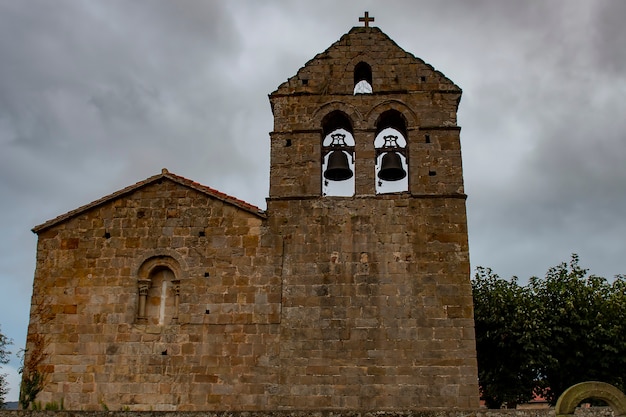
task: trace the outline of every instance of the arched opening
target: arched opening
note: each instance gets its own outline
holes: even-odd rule
[[[613,410],[614,415],[617,417],[626,415],[626,395],[616,387],[607,383],[596,381],[589,381],[573,385],[564,391],[558,399],[555,408],[555,415],[558,417],[573,417],[576,406],[584,400],[593,399],[602,401],[608,404]]]
[[[352,124],[350,120],[346,114],[340,111],[333,111],[324,117],[322,121],[322,168],[321,172],[322,188],[322,195],[327,196],[353,196],[355,187],[354,172],[355,174],[354,149],[355,143],[353,135]]]
[[[139,271],[138,288],[139,292],[137,318],[138,323],[157,325],[167,325],[177,322],[180,302],[180,281],[174,272],[179,270],[178,265],[175,260],[169,257],[156,257],[150,259],[143,263]]]
[[[376,124],[377,131],[374,143],[376,151],[375,178],[376,176],[376,194],[408,191],[408,177],[409,167],[407,149],[408,144],[406,122],[401,113],[395,110],[389,110],[381,114]]]
[[[175,291],[173,282],[176,277],[170,268],[160,266],[153,269],[150,274],[150,284],[147,295],[146,304],[146,317],[149,324],[159,325],[170,324],[175,316],[174,312],[175,302]]]
[[[354,95],[359,94],[370,94],[373,92],[372,83],[372,73],[370,65],[365,62],[360,62],[355,66],[354,73]]]

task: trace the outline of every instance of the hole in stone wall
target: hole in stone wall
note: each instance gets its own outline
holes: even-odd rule
[[[208,309],[206,309],[205,312],[205,314],[210,314],[210,310]]]
[[[167,349],[161,352],[162,355],[167,355],[168,353],[167,354]]]
[[[204,277],[209,277],[210,276],[209,272],[205,272],[204,275]]]
[[[420,79],[421,82],[425,82],[426,81],[426,77],[425,76],[421,76]]]
[[[106,232],[105,231],[104,236],[105,239],[109,239],[111,236],[112,235],[108,232]]]
[[[308,79],[302,79],[302,85],[308,85]]]
[[[198,235],[200,237],[205,237],[205,231],[200,231]]]
[[[430,135],[428,134],[426,134],[425,137],[425,143],[431,143]]]
[[[290,139],[286,139],[285,144],[284,146],[287,147],[291,147],[292,145],[292,140]]]
[[[137,212],[137,218],[141,218],[145,217],[145,212],[142,210],[141,210]]]
[[[436,172],[431,170],[432,171],[429,171],[428,175],[431,176],[436,176]]]

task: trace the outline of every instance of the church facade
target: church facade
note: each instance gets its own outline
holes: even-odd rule
[[[43,377],[37,402],[63,402],[65,409],[192,410],[386,410],[462,408],[479,407],[465,200],[457,110],[462,90],[428,64],[406,52],[366,19],[364,27],[356,27],[314,58],[269,96],[274,119],[271,143],[270,188],[266,211],[165,170],[154,176],[35,227],[38,245],[24,377]]]

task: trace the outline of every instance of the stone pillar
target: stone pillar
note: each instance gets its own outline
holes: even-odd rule
[[[171,281],[173,287],[174,293],[174,309],[173,313],[172,320],[173,323],[177,323],[178,319],[179,312],[180,296],[180,281],[179,279],[175,279]]]
[[[356,130],[354,135],[356,144],[355,155],[356,153],[355,170],[356,177],[355,180],[355,195],[375,195],[376,189],[375,164],[375,152],[374,143],[375,133],[372,129],[364,130]]]
[[[139,321],[146,321],[146,304],[148,292],[150,287],[151,281],[147,279],[139,279],[138,282],[139,299],[138,308],[138,317],[137,317]]]

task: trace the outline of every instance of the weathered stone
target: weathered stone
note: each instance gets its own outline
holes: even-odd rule
[[[466,221],[459,134],[455,115],[462,91],[442,74],[400,48],[377,28],[354,28],[328,49],[314,58],[269,96],[275,121],[271,139],[270,192],[265,212],[244,202],[166,171],[34,228],[39,237],[27,353],[35,352],[36,335],[45,335],[46,358],[36,369],[53,374],[37,399],[43,403],[62,400],[67,409],[100,410],[104,404],[111,409],[180,411],[217,410],[239,411],[282,410],[375,410],[477,408],[478,394]],[[341,127],[354,138],[354,196],[344,197],[323,196],[324,138]],[[384,128],[393,127],[405,138],[407,190],[384,194],[377,187],[375,138]],[[363,62],[371,69],[372,94],[352,94]]]
[[[573,385],[564,391],[558,399],[555,408],[556,417],[563,417],[574,416],[575,409],[583,400],[595,399],[605,401],[612,409],[616,417],[626,416],[626,395],[616,387],[607,383],[596,381],[588,381]]]

